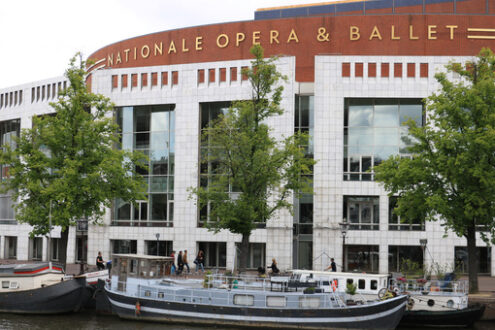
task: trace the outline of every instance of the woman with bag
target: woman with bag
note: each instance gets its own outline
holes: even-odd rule
[[[199,267],[203,273],[204,271],[204,252],[201,250],[200,250],[194,262],[196,266],[196,267],[195,271],[198,272]]]

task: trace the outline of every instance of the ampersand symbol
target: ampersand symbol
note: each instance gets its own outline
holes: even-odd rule
[[[329,33],[327,33],[325,28],[324,27],[320,27],[318,30],[318,33],[317,40],[321,42],[325,41],[329,41]]]

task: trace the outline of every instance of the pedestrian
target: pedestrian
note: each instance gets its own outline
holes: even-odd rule
[[[98,269],[98,270],[102,270],[105,269],[104,261],[102,257],[101,250],[100,252],[99,250],[98,255],[96,258],[96,265]]]
[[[189,274],[190,272],[190,268],[188,264],[188,255],[187,250],[184,250],[184,255],[183,253],[182,261],[184,265],[187,269],[187,273]]]
[[[331,264],[324,270],[331,270],[332,272],[336,272],[337,270],[336,263],[334,262],[334,258],[331,258]]]
[[[201,250],[200,250],[194,262],[196,266],[195,272],[196,271],[197,273],[200,268],[203,273],[204,271],[204,252]]]
[[[176,271],[175,260],[175,251],[172,251],[171,255],[169,256],[172,257],[171,275],[175,275]]]
[[[271,266],[270,266],[266,268],[271,268],[272,270],[272,274],[278,274],[280,272],[277,266],[277,263],[275,258],[272,258],[272,262]]]
[[[181,275],[181,274],[183,270],[184,265],[183,260],[183,252],[181,251],[179,251],[179,254],[177,258],[177,275]]]

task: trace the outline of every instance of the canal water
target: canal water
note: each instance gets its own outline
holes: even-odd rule
[[[34,330],[43,330],[47,329],[60,330],[91,330],[95,329],[110,330],[124,330],[128,329],[147,330],[161,330],[165,328],[168,330],[199,330],[206,327],[169,324],[152,323],[129,321],[122,320],[115,316],[103,316],[97,315],[93,312],[83,312],[79,313],[53,316],[33,316],[6,314],[0,314],[0,330],[21,330],[25,329]],[[490,330],[495,329],[495,323],[491,322],[479,322],[470,330]],[[207,327],[207,329],[234,330],[232,328],[220,327]],[[399,330],[406,330],[403,327]]]

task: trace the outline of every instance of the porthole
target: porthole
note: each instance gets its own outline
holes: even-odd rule
[[[447,307],[449,308],[453,308],[454,306],[454,301],[452,300],[448,300],[447,303]]]
[[[429,299],[427,303],[427,304],[429,307],[433,307],[435,305],[435,301],[431,299]]]

